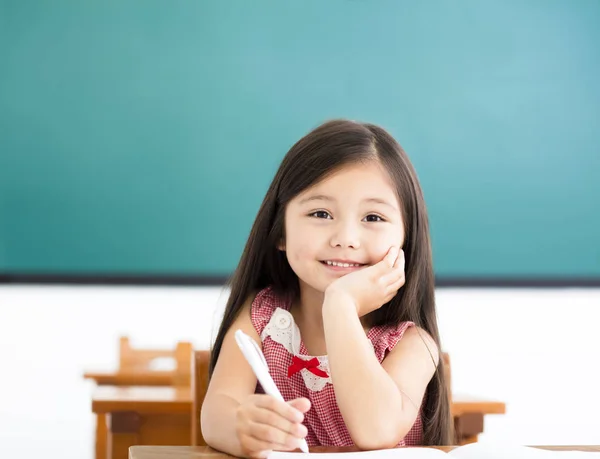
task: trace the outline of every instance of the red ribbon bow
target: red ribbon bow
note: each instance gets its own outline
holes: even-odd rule
[[[304,368],[317,376],[327,378],[328,374],[324,371],[316,367],[320,364],[319,359],[315,357],[309,360],[304,360],[294,355],[292,358],[292,365],[289,366],[288,371],[288,377],[290,377]]]

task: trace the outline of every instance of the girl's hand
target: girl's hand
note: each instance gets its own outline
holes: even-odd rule
[[[343,276],[331,283],[326,290],[325,299],[340,295],[347,296],[353,302],[359,317],[363,316],[379,308],[384,304],[391,300],[405,283],[404,261],[404,252],[396,247],[391,247],[384,258],[379,263]]]
[[[310,401],[305,398],[294,399],[286,403],[268,395],[262,394],[252,394],[237,408],[236,419],[236,431],[240,444],[245,455],[252,458],[266,458],[271,450],[290,451],[299,448],[299,440],[305,438],[307,434],[307,428],[301,424],[304,418],[304,414],[310,409]]]

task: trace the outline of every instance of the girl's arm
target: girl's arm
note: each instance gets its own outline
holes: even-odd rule
[[[252,299],[249,299],[225,336],[218,359],[213,372],[201,410],[201,429],[203,437],[209,446],[238,457],[263,457],[262,451],[273,449],[290,450],[298,447],[298,438],[306,436],[306,428],[299,423],[304,419],[300,410],[307,411],[310,405],[307,401],[301,399],[287,403],[280,402],[273,397],[261,394],[254,395],[257,380],[250,366],[239,349],[234,337],[235,330],[240,329],[258,343],[262,343],[251,321],[250,310]]]
[[[245,398],[254,393],[257,380],[250,367],[239,350],[233,334],[238,328],[260,343],[258,335],[251,322],[250,313],[251,299],[244,306],[238,317],[226,334],[221,349],[218,360],[213,372],[201,410],[201,431],[206,442],[214,448],[236,456],[243,456],[241,446],[236,433],[236,410]]]
[[[436,344],[424,330],[410,327],[399,342],[380,364],[365,334],[351,297],[341,292],[326,294],[322,312],[326,344],[332,381],[339,409],[350,434],[356,446],[362,449],[376,449],[394,447],[404,438],[414,424],[427,386],[435,371],[439,357]]]

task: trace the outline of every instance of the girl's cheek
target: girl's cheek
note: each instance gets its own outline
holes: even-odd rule
[[[306,259],[310,257],[311,253],[310,247],[297,240],[293,240],[292,244],[288,244],[288,256],[295,262],[300,261]]]
[[[304,260],[311,259],[315,258],[315,254],[313,249],[312,251],[311,248],[312,247],[303,245],[298,248],[298,250],[296,254],[298,260]]]

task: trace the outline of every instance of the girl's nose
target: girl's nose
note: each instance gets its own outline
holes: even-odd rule
[[[335,230],[334,230],[330,239],[330,244],[332,247],[349,248],[358,249],[360,246],[360,232],[356,225],[352,224],[341,224],[336,226]]]

